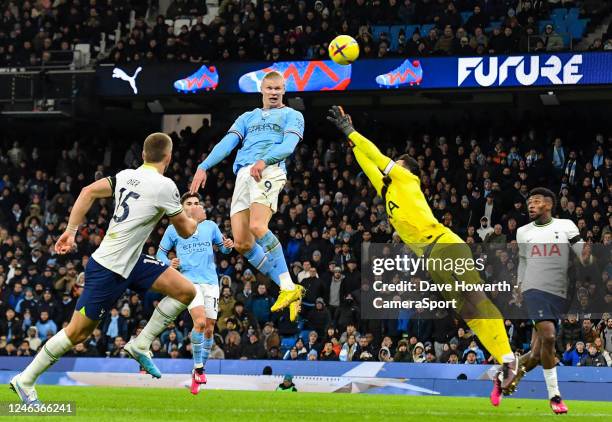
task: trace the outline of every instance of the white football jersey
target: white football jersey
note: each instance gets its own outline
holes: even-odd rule
[[[532,222],[518,229],[516,239],[519,246],[519,256],[518,281],[523,292],[532,289],[544,291],[567,299],[568,283],[568,269],[572,250],[580,256],[584,242],[581,240],[579,230],[572,220],[566,219],[559,219],[553,218],[547,225],[538,225]]]
[[[127,278],[136,264],[146,240],[160,219],[165,215],[171,217],[179,214],[182,210],[178,188],[172,180],[160,174],[154,167],[145,164],[137,169],[124,170],[118,173],[115,178],[108,178],[114,192],[115,208],[106,234],[100,246],[92,255],[96,262],[108,269]]]

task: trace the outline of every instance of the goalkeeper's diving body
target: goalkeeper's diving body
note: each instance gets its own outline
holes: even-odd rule
[[[341,107],[333,106],[327,119],[341,130],[348,139],[358,163],[384,201],[389,220],[404,243],[419,255],[425,255],[429,258],[472,258],[472,252],[462,239],[435,218],[420,188],[417,162],[407,154],[402,155],[396,162],[386,156],[370,141],[355,130],[349,115],[345,114]],[[517,373],[518,362],[516,357],[512,352],[500,312],[483,292],[446,292],[455,298],[459,304],[457,311],[486,348],[502,366],[495,379],[491,399],[493,405],[498,406],[502,397],[502,389],[510,385]],[[451,271],[434,270],[429,272],[433,281],[439,284],[455,283],[456,277]],[[477,271],[465,272],[462,278],[468,283],[482,283]]]

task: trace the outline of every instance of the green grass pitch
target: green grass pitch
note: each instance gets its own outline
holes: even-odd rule
[[[107,421],[218,421],[239,420],[248,422],[255,421],[278,421],[282,422],[318,420],[322,421],[401,420],[435,421],[480,420],[491,422],[524,420],[533,421],[554,417],[568,419],[612,420],[612,402],[567,401],[570,413],[564,416],[553,415],[546,400],[505,399],[499,408],[493,408],[485,398],[474,398],[403,396],[331,393],[324,394],[308,393],[259,392],[204,390],[197,396],[193,396],[185,389],[82,387],[40,386],[37,390],[42,401],[74,401],[76,406],[76,417],[20,417],[15,421],[37,420],[102,422]],[[7,388],[0,389],[0,401],[15,401],[16,395]]]

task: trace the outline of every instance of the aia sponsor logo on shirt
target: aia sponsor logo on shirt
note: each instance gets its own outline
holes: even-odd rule
[[[531,244],[530,257],[550,257],[552,256],[561,257],[562,253],[560,248],[558,244],[536,244],[532,245]]]

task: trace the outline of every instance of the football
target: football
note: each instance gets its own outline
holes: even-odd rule
[[[339,35],[331,41],[328,49],[330,58],[335,62],[341,65],[348,65],[356,61],[359,56],[359,45],[355,39],[348,35]]]

